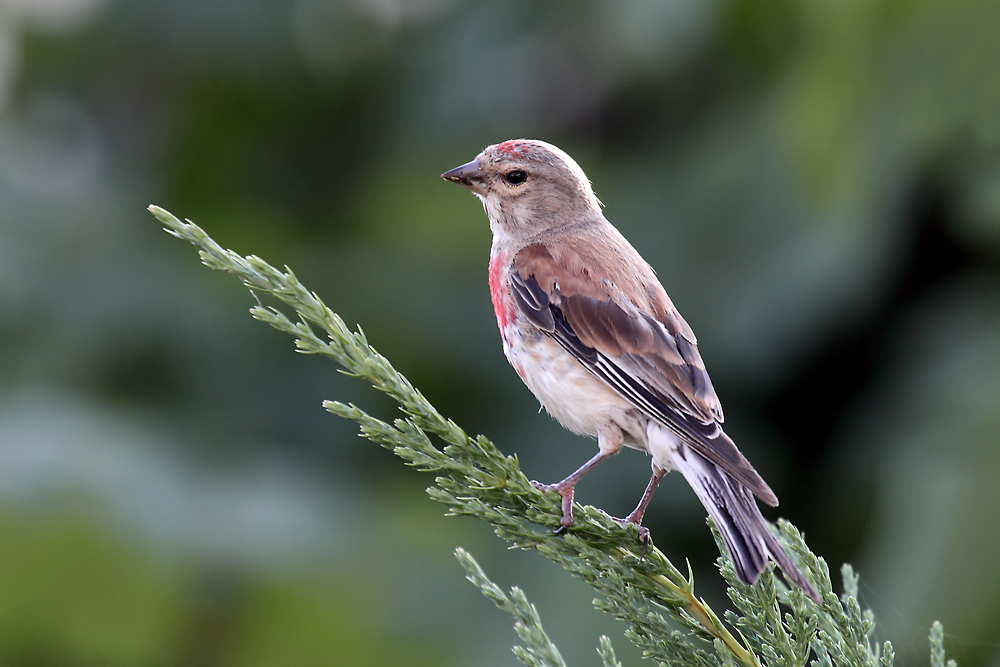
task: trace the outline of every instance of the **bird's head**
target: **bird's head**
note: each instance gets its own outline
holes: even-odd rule
[[[517,238],[530,238],[544,232],[600,215],[600,204],[584,172],[570,156],[555,146],[541,141],[521,139],[508,141],[487,147],[472,161],[442,174],[442,178],[462,185],[472,191],[482,200],[494,232]]]

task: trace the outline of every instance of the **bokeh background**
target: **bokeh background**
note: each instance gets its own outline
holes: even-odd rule
[[[422,491],[430,482],[320,408],[321,399],[351,400],[386,418],[394,414],[386,400],[324,360],[296,355],[290,340],[247,317],[254,299],[231,278],[200,267],[193,249],[166,236],[144,208],[154,202],[199,223],[226,246],[290,266],[462,427],[489,435],[535,479],[559,480],[595,451],[544,416],[503,358],[485,283],[490,231],[475,197],[437,177],[492,142],[527,136],[558,143],[584,166],[610,218],[651,262],[698,337],[735,439],[782,499],[778,514],[793,520],[836,569],[845,559],[861,570],[863,602],[878,614],[877,639],[892,639],[902,664],[925,664],[929,622],[944,621],[947,649],[965,667],[1000,663],[1000,2],[967,0],[651,0],[476,3],[451,0],[0,0],[0,664],[18,666],[513,665],[511,622],[465,581],[451,551],[466,546],[501,584],[523,586],[571,665],[597,664],[596,637],[609,633],[626,665],[639,663],[619,624],[590,608],[591,591],[535,554],[509,552],[484,524],[448,517]],[[667,478],[646,517],[658,546],[680,562],[689,557],[702,595],[725,605],[703,510],[681,480]],[[578,498],[621,516],[632,508],[647,480],[648,460],[628,451],[581,482]]]

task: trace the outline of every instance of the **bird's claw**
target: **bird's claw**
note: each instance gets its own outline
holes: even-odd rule
[[[641,563],[646,553],[651,542],[649,529],[643,526],[631,518],[619,519],[621,518],[612,517],[613,520],[625,529],[630,525],[635,525],[638,530],[638,535],[639,539],[642,544],[642,550],[640,554],[639,562]]]
[[[650,544],[650,534],[649,529],[639,525],[639,536],[643,546],[638,563],[641,563],[647,551]]]

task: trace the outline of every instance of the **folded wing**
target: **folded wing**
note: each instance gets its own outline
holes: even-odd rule
[[[708,460],[722,468],[770,506],[778,505],[775,495],[722,429],[722,409],[696,346],[695,337],[653,277],[628,277],[627,289],[643,297],[638,305],[624,295],[622,289],[606,280],[598,284],[581,274],[601,258],[584,258],[562,248],[557,254],[543,244],[533,244],[521,251],[515,259],[510,285],[518,311],[536,327],[551,336],[595,375],[647,415],[670,429]]]

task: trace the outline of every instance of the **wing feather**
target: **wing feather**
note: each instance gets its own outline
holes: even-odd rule
[[[720,466],[771,506],[778,505],[775,495],[721,428],[722,410],[690,329],[663,293],[666,304],[659,319],[639,308],[616,292],[613,285],[605,281],[601,291],[584,292],[579,286],[594,285],[593,281],[583,281],[573,275],[572,267],[560,266],[544,246],[535,245],[522,250],[529,257],[516,257],[510,283],[515,304],[528,321],[553,338],[596,376],[650,417],[669,428],[707,459]],[[540,262],[543,253],[547,254],[549,262]],[[547,270],[531,272],[541,266]]]

